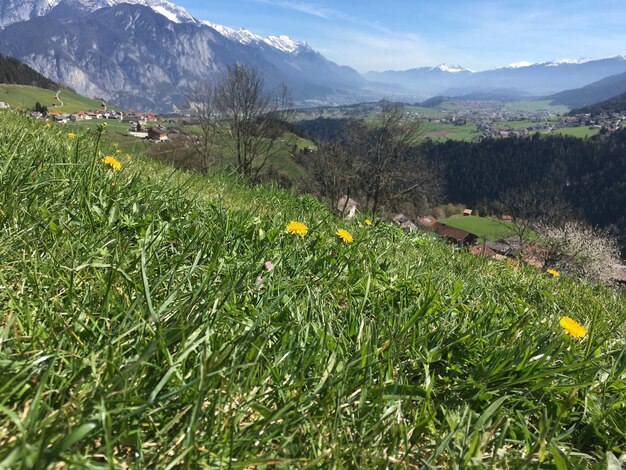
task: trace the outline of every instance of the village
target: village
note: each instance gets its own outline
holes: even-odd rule
[[[428,112],[421,111],[407,112],[412,119],[419,119],[433,123],[448,124],[459,126],[475,124],[478,134],[472,139],[477,141],[489,138],[525,137],[537,133],[551,133],[563,130],[578,128],[591,130],[589,134],[598,133],[612,133],[626,127],[626,113],[604,113],[593,115],[588,113],[571,116],[544,109],[527,110],[519,109],[499,101],[450,101],[450,106],[443,116],[434,116]]]
[[[465,128],[467,132],[459,132],[459,138],[466,140],[479,141],[490,138],[525,137],[538,133],[542,134],[559,133],[581,137],[615,132],[626,127],[626,113],[579,114],[572,116],[566,115],[567,107],[550,105],[548,101],[523,101],[509,102],[497,100],[484,100],[452,99],[435,105],[405,105],[406,118],[410,120],[420,120],[424,125],[426,138],[439,138],[443,133],[450,138],[455,138],[452,130]],[[381,103],[361,103],[357,105],[335,107],[324,107],[295,110],[293,119],[297,122],[318,118],[331,119],[359,118],[380,111]]]
[[[38,119],[45,119],[60,124],[81,123],[87,121],[100,121],[127,124],[126,132],[130,136],[140,139],[145,139],[153,143],[166,142],[170,140],[169,135],[171,131],[158,124],[159,116],[153,113],[145,113],[132,110],[125,112],[114,109],[110,109],[103,103],[102,109],[96,110],[81,111],[74,113],[65,113],[52,111],[48,113],[36,110],[29,111],[29,115],[33,118]],[[7,103],[0,102],[0,109],[11,109]]]
[[[488,258],[499,261],[505,261],[511,265],[519,267],[523,264],[531,266],[538,270],[544,270],[549,266],[550,250],[539,243],[523,235],[522,231],[516,229],[516,222],[513,216],[506,214],[496,217],[480,217],[477,212],[466,207],[457,215],[441,220],[432,215],[419,216],[413,219],[401,213],[390,217],[391,221],[405,232],[429,234],[446,241],[460,250],[467,251],[478,257]],[[499,226],[504,235],[492,236],[480,235],[451,224],[458,225],[477,225],[477,221]],[[339,199],[336,209],[338,213],[348,220],[354,218],[357,212],[358,203],[352,199],[344,196]],[[617,264],[606,267],[607,275],[615,284],[626,286],[626,265]],[[459,217],[470,223],[460,223]]]

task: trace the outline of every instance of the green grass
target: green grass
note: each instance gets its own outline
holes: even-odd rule
[[[428,107],[418,106],[405,106],[404,109],[407,112],[414,113],[418,113],[424,117],[442,117],[446,114],[441,109]]]
[[[87,131],[94,131],[101,125],[106,124],[107,134],[107,140],[113,144],[114,148],[129,154],[146,153],[152,144],[148,143],[146,140],[137,138],[129,135],[130,124],[122,122],[118,120],[100,119],[78,121],[68,124],[68,128],[72,128],[74,132],[83,133]],[[146,125],[151,125],[154,123],[149,123]]]
[[[550,123],[549,121],[535,122],[528,120],[521,120],[517,121],[501,121],[494,123],[502,128],[520,129],[523,128],[532,128],[539,125],[549,125]]]
[[[465,230],[487,240],[495,241],[507,236],[514,235],[514,232],[511,227],[511,223],[505,222],[494,218],[456,215],[439,221],[451,226]]]
[[[84,97],[68,90],[62,90],[59,95],[60,100],[64,103],[62,107],[56,99],[56,91],[29,86],[21,85],[16,85],[0,84],[0,101],[8,103],[11,107],[25,110],[33,108],[38,100],[42,106],[47,106],[49,112],[73,113],[95,109],[100,109],[101,105],[100,101]]]
[[[265,186],[251,187],[224,174],[186,174],[136,155],[117,172],[106,168],[100,159],[114,148],[91,130],[68,140],[67,130],[5,111],[0,114],[0,387],[0,468],[123,468],[604,468],[626,450],[624,418],[626,359],[625,298],[603,287],[582,284],[566,277],[554,279],[532,269],[474,257],[427,236],[408,235],[381,220],[368,227],[361,218],[348,222],[338,220],[317,201]],[[558,322],[566,314],[590,328],[582,341],[565,336]],[[304,238],[285,233],[285,225],[294,218],[309,225]],[[353,244],[342,244],[333,233],[343,227],[355,235]]]
[[[467,124],[459,126],[452,124],[422,121],[422,129],[425,138],[430,138],[436,141],[455,140],[470,140],[480,135],[475,124]]]
[[[563,114],[569,112],[569,107],[562,105],[554,105],[550,104],[550,100],[538,100],[534,101],[526,101],[510,102],[506,106],[513,110],[532,112],[541,111],[547,111],[554,114]]]
[[[91,120],[81,120],[74,123],[68,124],[71,126],[75,126],[80,129],[90,129],[94,130],[98,128],[101,124],[105,123],[107,127],[107,131],[110,133],[115,133],[123,135],[128,135],[129,130],[131,126],[130,123],[121,121],[116,119],[93,119]]]
[[[552,133],[568,136],[580,138],[585,138],[594,136],[599,134],[600,129],[596,128],[590,128],[587,126],[583,126],[581,127],[566,127],[557,129]]]

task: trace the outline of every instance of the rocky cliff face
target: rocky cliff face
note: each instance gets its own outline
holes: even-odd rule
[[[103,4],[116,3],[110,0],[29,0],[16,10],[9,8],[18,0],[2,0],[0,7],[12,12],[13,18],[30,18],[9,25],[0,31],[0,51],[24,61],[49,78],[66,84],[83,94],[105,98],[121,106],[162,111],[172,111],[184,102],[187,89],[195,82],[216,79],[230,64],[241,63],[257,69],[271,88],[285,82],[297,100],[335,93],[347,93],[360,85],[363,80],[356,71],[332,63],[305,44],[299,44],[292,50],[285,50],[285,41],[276,45],[265,42],[247,44],[221,34],[209,25],[197,21],[183,10],[162,0],[135,0],[134,4],[120,3],[102,7]]]

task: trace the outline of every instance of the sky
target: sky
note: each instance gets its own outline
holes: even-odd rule
[[[443,63],[461,66],[478,71],[521,62],[543,62],[567,58],[600,58],[626,54],[626,2],[622,0],[501,0],[388,0],[173,0],[199,19],[235,28],[243,27],[261,35],[287,35],[297,41],[305,41],[326,57],[342,65],[352,66],[360,72],[408,69],[423,66],[434,66]]]

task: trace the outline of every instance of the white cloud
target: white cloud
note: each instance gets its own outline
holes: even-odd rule
[[[260,3],[303,13],[317,17],[327,19],[336,16],[338,12],[325,8],[321,8],[313,4],[286,0],[253,0],[257,3]]]

